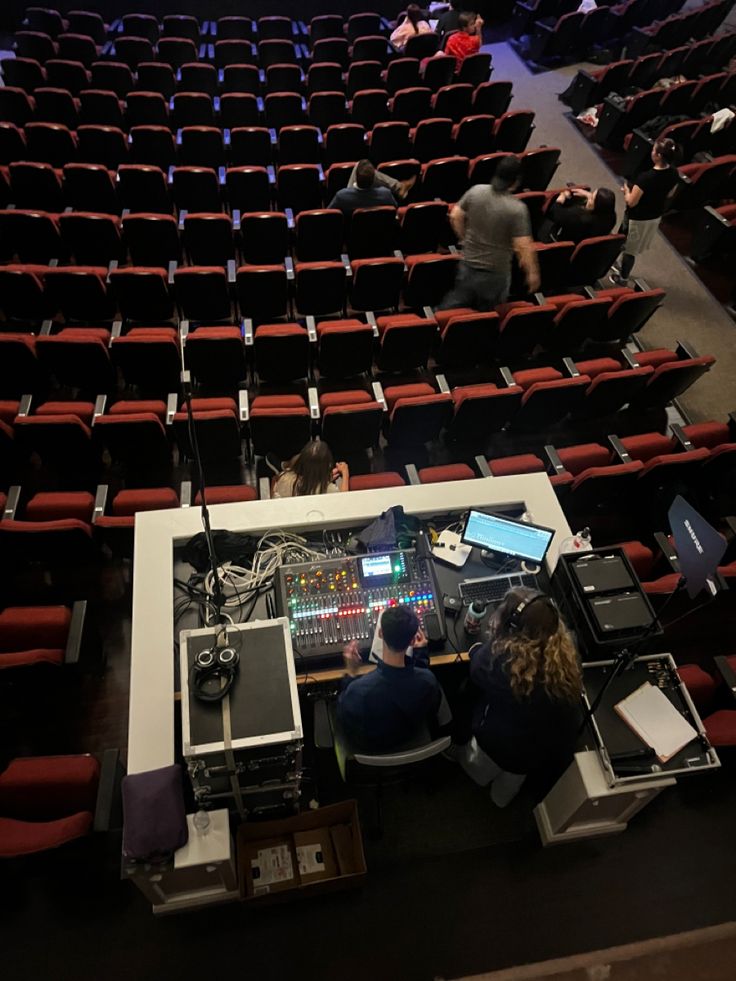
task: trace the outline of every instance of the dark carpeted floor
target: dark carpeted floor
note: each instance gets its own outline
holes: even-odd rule
[[[393,789],[387,811],[387,836],[378,844],[367,843],[368,877],[362,890],[255,911],[237,905],[157,919],[132,886],[118,882],[114,841],[100,864],[78,859],[86,851],[71,849],[26,864],[21,878],[7,867],[0,908],[5,930],[3,977],[9,981],[38,977],[67,981],[200,977],[213,974],[271,981],[314,979],[321,981],[428,981],[590,950],[726,921],[734,915],[733,879],[736,872],[733,827],[736,786],[733,769],[687,781],[665,793],[640,814],[622,836],[542,850],[527,811],[496,812],[475,787],[429,796],[423,788]],[[468,821],[452,810],[460,805],[475,813]],[[478,847],[485,827],[489,844]],[[445,780],[463,779],[448,769]]]

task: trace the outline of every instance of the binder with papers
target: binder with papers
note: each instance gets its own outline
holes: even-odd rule
[[[664,692],[647,681],[632,693],[614,706],[615,710],[644,743],[652,748],[661,763],[666,763],[681,749],[698,736],[697,730],[688,722],[667,697]]]

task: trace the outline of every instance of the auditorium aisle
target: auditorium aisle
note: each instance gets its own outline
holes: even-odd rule
[[[646,348],[673,347],[677,340],[687,340],[701,355],[712,354],[716,359],[715,367],[682,397],[681,404],[694,422],[712,419],[724,420],[729,412],[736,409],[736,391],[732,382],[736,372],[736,323],[702,284],[696,275],[660,233],[653,248],[636,262],[635,275],[643,278],[652,286],[664,288],[667,292],[665,303],[642,330],[640,336]],[[595,186],[608,186],[616,191],[618,215],[623,213],[623,201],[617,178],[564,114],[568,109],[558,98],[558,93],[565,89],[579,66],[533,75],[507,42],[484,46],[493,56],[493,80],[513,79],[512,110],[528,108],[535,110],[535,128],[529,146],[547,145],[560,147],[562,151],[560,167],[552,179],[552,186],[562,186],[568,179]]]

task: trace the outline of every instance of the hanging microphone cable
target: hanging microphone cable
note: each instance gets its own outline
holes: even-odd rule
[[[221,610],[225,604],[219,572],[219,566],[215,552],[215,545],[210,524],[210,514],[207,508],[207,492],[205,486],[202,457],[199,451],[199,444],[192,406],[192,377],[190,371],[181,371],[181,385],[187,410],[187,423],[192,453],[197,470],[197,478],[201,502],[200,509],[212,576],[212,605],[214,609],[214,622],[218,625],[215,637],[215,650],[222,650],[228,646],[226,625],[228,619]]]

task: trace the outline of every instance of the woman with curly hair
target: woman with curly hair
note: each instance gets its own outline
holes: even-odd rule
[[[466,745],[454,747],[452,755],[475,781],[483,785],[491,783],[491,798],[497,806],[504,807],[514,798],[528,773],[546,766],[563,766],[572,755],[581,718],[582,673],[573,641],[550,597],[532,590],[520,588],[509,591],[491,618],[488,642],[475,645],[470,651],[470,682],[478,690],[472,714],[472,737]]]

